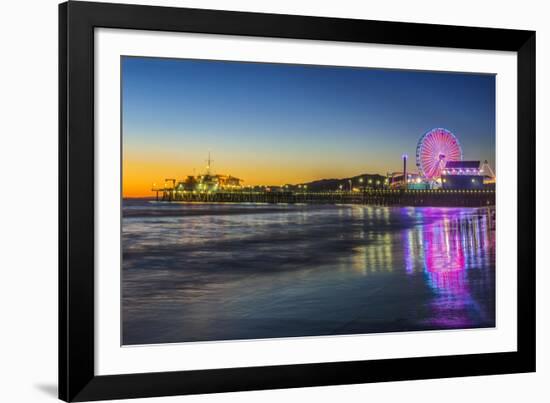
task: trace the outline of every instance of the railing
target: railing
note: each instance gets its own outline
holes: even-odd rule
[[[304,203],[347,204],[392,205],[415,206],[455,206],[474,207],[495,205],[495,190],[453,190],[449,189],[427,190],[393,190],[389,189],[377,190],[368,190],[357,192],[342,191],[324,192],[302,192],[232,191],[204,192],[178,191],[173,189],[165,189],[157,191],[157,200],[163,201],[230,203]]]

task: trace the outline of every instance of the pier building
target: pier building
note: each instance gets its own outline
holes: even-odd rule
[[[484,177],[481,172],[480,167],[480,161],[447,161],[447,162],[442,172],[441,179],[443,189],[484,189]]]

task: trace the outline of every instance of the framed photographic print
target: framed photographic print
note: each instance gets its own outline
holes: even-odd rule
[[[60,5],[60,87],[59,398],[78,401],[524,372],[535,371],[535,32],[526,31],[69,1]]]

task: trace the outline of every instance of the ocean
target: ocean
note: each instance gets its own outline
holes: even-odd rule
[[[148,200],[124,199],[123,204],[122,235],[122,341],[124,345],[331,335],[495,327],[495,231],[494,208],[440,208],[367,206],[363,205],[205,204],[156,202]]]

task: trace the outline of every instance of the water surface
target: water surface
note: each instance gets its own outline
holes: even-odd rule
[[[123,245],[122,302],[123,344],[137,344],[267,338],[464,328],[493,327],[495,323],[495,243],[494,210],[473,208],[402,208],[353,205],[186,204],[156,202],[141,200],[124,200],[122,233]]]

